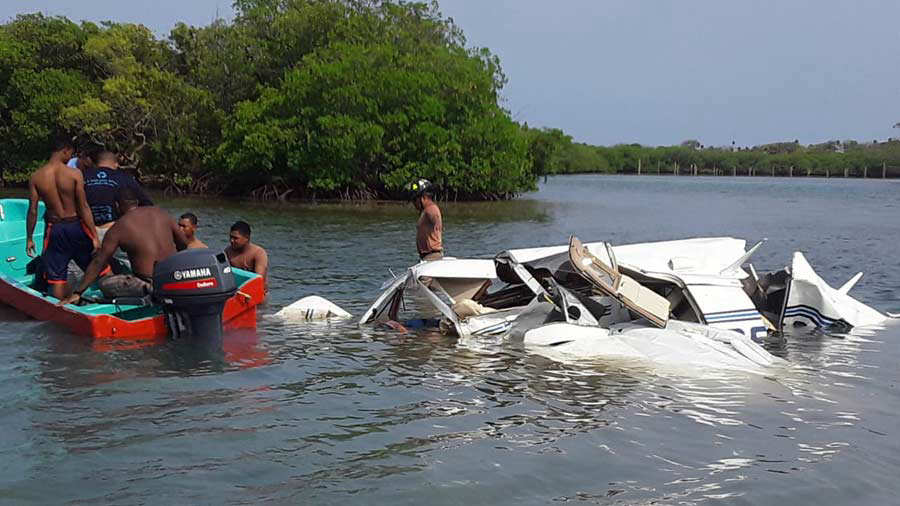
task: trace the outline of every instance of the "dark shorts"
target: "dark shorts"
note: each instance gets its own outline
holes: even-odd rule
[[[92,258],[93,244],[80,219],[75,218],[47,224],[45,232],[45,241],[42,255],[46,270],[47,282],[51,284],[63,284],[67,282],[69,262],[73,260],[82,270],[86,269]]]
[[[152,292],[152,284],[146,280],[132,274],[118,274],[104,277],[99,280],[98,285],[105,298],[112,299],[122,297],[142,297]]]
[[[443,258],[443,250],[436,250],[438,251],[433,251],[425,253],[420,253],[420,260],[425,261],[430,261],[439,260]]]

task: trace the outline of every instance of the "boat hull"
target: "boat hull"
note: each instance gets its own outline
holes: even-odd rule
[[[25,252],[25,217],[28,206],[27,199],[0,199],[0,254],[6,261],[0,264],[0,302],[9,305],[38,320],[55,322],[67,328],[74,333],[97,339],[141,340],[165,337],[168,331],[161,306],[155,305],[145,306],[98,304],[57,306],[57,298],[44,295],[30,286],[33,280],[33,275],[26,274],[28,262],[32,259]],[[265,298],[264,280],[257,274],[232,268],[238,284],[238,292],[226,301],[223,314],[224,329],[251,328],[256,327],[256,308]],[[44,223],[40,219],[35,229],[34,237],[39,253],[42,248]],[[41,205],[39,216],[43,209]]]
[[[96,339],[148,339],[167,336],[168,330],[160,307],[153,306],[144,310],[158,313],[141,318],[127,320],[112,314],[91,314],[66,307],[57,306],[54,299],[46,298],[15,281],[0,278],[0,302],[7,304],[38,320],[55,322],[69,329],[74,333]],[[239,291],[226,302],[223,317],[223,322],[226,329],[242,328],[255,328],[257,319],[256,307],[264,298],[263,278],[255,277],[248,280],[240,287]]]

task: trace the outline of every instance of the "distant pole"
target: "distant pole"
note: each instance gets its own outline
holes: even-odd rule
[[[733,177],[736,177],[736,166],[733,166]]]
[[[810,177],[811,173],[811,167],[808,167],[806,171],[806,177]]]
[[[640,158],[638,159],[637,174],[640,175],[641,175],[641,160]]]
[[[882,179],[885,179],[886,177],[886,161],[883,161],[882,174]]]
[[[868,177],[867,176],[868,167],[867,164],[864,168],[864,173],[863,177],[864,179]]]
[[[830,178],[830,169],[828,168],[826,168],[826,178]]]
[[[793,177],[793,168],[795,167],[791,166],[790,165],[789,172],[789,177]]]
[[[657,175],[661,174],[660,173],[660,162],[658,159],[657,164]]]

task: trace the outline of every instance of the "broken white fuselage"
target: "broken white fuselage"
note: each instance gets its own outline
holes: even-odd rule
[[[696,361],[713,365],[736,366],[769,365],[778,361],[755,343],[770,331],[801,323],[823,326],[832,324],[867,325],[883,322],[887,317],[846,295],[853,282],[835,291],[811,270],[801,254],[795,254],[793,267],[760,277],[741,268],[761,243],[746,251],[746,241],[732,238],[701,238],[610,247],[603,242],[504,251],[493,260],[453,259],[419,263],[383,285],[383,291],[358,322],[364,324],[385,321],[409,322],[400,315],[410,294],[420,303],[418,325],[439,326],[464,338],[506,336],[532,347],[547,347],[579,356],[619,356],[685,363]],[[595,269],[581,272],[572,264],[573,259]],[[582,256],[572,247],[583,247]]]

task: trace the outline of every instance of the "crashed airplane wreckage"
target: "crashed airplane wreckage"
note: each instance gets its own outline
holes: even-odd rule
[[[449,259],[418,264],[391,282],[360,320],[360,324],[397,321],[408,291],[413,290],[439,313],[439,319],[432,322],[465,338],[487,338],[491,336],[505,336],[540,352],[579,358],[595,357],[637,359],[682,365],[691,364],[720,367],[757,368],[782,362],[745,335],[731,330],[712,327],[697,321],[671,319],[672,301],[685,290],[676,287],[657,292],[621,271],[613,249],[605,243],[593,243],[586,246],[573,236],[569,246],[505,251],[492,260]],[[488,291],[497,280],[503,283],[502,289]]]
[[[419,263],[383,285],[381,294],[360,319],[359,324],[387,323],[395,327],[437,327],[465,338],[505,336],[532,346],[548,347],[576,356],[619,356],[685,363],[698,363],[727,366],[767,366],[779,361],[757,344],[767,333],[793,326],[853,326],[882,324],[888,317],[846,295],[862,274],[835,290],[818,277],[800,253],[795,253],[792,267],[759,277],[751,264],[749,274],[742,267],[763,242],[746,251],[746,241],[732,238],[706,238],[626,245],[614,247],[602,242],[583,244],[573,236],[569,245],[503,251],[493,260],[448,258],[438,261]],[[410,292],[418,295],[412,302],[425,305],[414,320],[400,320]],[[291,306],[316,315],[316,311],[301,300]]]

